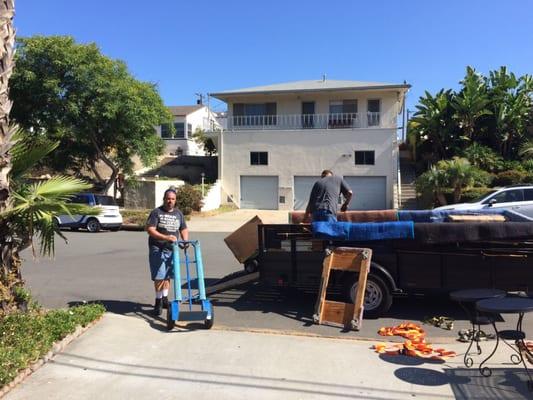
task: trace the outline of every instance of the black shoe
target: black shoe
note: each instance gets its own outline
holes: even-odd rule
[[[167,296],[163,296],[162,299],[162,306],[164,309],[168,309],[169,303],[168,298]]]
[[[160,316],[162,312],[162,299],[156,299],[153,312],[155,316]]]

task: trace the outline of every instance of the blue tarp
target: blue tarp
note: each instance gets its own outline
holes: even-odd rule
[[[313,235],[317,238],[331,240],[362,241],[377,240],[414,238],[414,221],[380,222],[357,223],[347,222],[312,222]]]

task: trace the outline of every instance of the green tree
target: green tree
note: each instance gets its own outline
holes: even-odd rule
[[[111,59],[103,55],[95,44],[77,44],[72,37],[58,36],[45,37],[37,36],[29,38],[19,39],[16,59],[17,67],[11,79],[10,97],[15,102],[11,115],[17,123],[32,135],[33,141],[61,142],[59,147],[45,163],[58,171],[70,170],[83,176],[85,170],[92,170],[97,180],[101,182],[106,190],[111,186],[120,172],[127,174],[132,172],[132,156],[138,156],[146,166],[152,164],[163,151],[164,143],[155,133],[155,126],[171,122],[172,118],[153,84],[141,82],[132,77],[123,62]],[[101,161],[111,169],[111,176],[106,180],[97,173],[96,166]]]
[[[485,83],[482,77],[471,67],[467,67],[467,74],[461,83],[463,87],[459,93],[453,97],[452,106],[454,110],[454,114],[453,118],[458,122],[459,128],[463,131],[465,138],[469,141],[473,139],[474,133],[479,119],[484,116],[492,114],[488,108],[489,100],[486,91]]]
[[[438,169],[434,164],[425,172],[418,177],[416,181],[416,188],[419,193],[427,193],[431,194],[432,198],[438,201],[439,205],[446,205],[447,203],[445,195],[445,190],[448,185],[448,177],[445,171]]]
[[[194,133],[192,137],[196,143],[200,145],[209,156],[213,156],[213,155],[217,154],[217,150],[216,145],[212,137],[208,137],[205,132],[205,131],[198,127]]]
[[[22,136],[20,131],[14,134],[14,144],[11,149],[12,168],[9,175],[11,187],[11,200],[9,206],[0,213],[0,224],[6,233],[0,239],[3,250],[9,255],[9,262],[3,264],[3,268],[0,274],[0,307],[3,312],[8,312],[15,304],[17,288],[21,287],[24,283],[22,279],[20,252],[26,248],[31,247],[35,256],[34,238],[37,238],[40,245],[40,253],[45,256],[50,256],[54,254],[55,234],[66,240],[59,230],[54,220],[56,215],[65,214],[73,215],[78,214],[94,215],[100,211],[67,201],[76,193],[89,189],[91,185],[73,177],[57,176],[43,182],[33,182],[28,179],[28,173],[40,159],[56,149],[59,143],[50,144],[46,146],[35,146],[18,139]]]
[[[479,175],[479,171],[473,166],[470,163],[466,158],[454,157],[450,160],[442,160],[437,164],[437,168],[444,171],[446,177],[447,185],[453,189],[453,202],[456,203],[460,200],[463,190],[468,188],[474,186],[475,180]]]

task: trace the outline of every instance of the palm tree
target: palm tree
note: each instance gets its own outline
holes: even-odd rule
[[[10,123],[9,114],[12,104],[8,97],[9,81],[13,67],[15,33],[13,25],[14,9],[14,0],[5,0],[0,2],[0,28],[2,42],[0,46],[0,212],[5,211],[9,204],[10,196],[9,174],[11,169],[11,160],[10,151],[13,144],[12,138],[16,130]],[[0,308],[6,308],[5,299],[12,298],[11,283],[14,279],[12,272],[13,266],[17,271],[20,261],[12,253],[9,245],[10,229],[5,218],[1,218],[0,223]]]
[[[447,203],[446,198],[444,193],[444,189],[448,186],[448,178],[446,172],[438,168],[433,164],[429,169],[417,178],[416,183],[416,188],[419,193],[430,193],[433,198],[437,200],[440,205],[446,205]]]
[[[455,112],[454,119],[458,121],[460,127],[464,132],[467,140],[472,140],[476,127],[476,122],[483,116],[492,114],[488,108],[489,100],[487,96],[485,83],[481,76],[471,67],[467,67],[467,73],[464,79],[461,83],[463,87],[460,93],[453,98],[452,105]]]
[[[450,160],[442,160],[437,164],[437,168],[444,171],[447,177],[448,184],[453,190],[453,202],[456,203],[460,200],[463,190],[473,185],[478,172],[475,167],[474,168],[466,158],[454,157]]]

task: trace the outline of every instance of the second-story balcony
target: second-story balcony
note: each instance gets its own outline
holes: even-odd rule
[[[227,117],[226,126],[228,131],[249,130],[290,130],[313,129],[349,129],[375,127],[381,127],[380,112],[367,112],[366,114],[362,113],[339,113],[317,114],[294,114],[260,115],[232,116]]]

